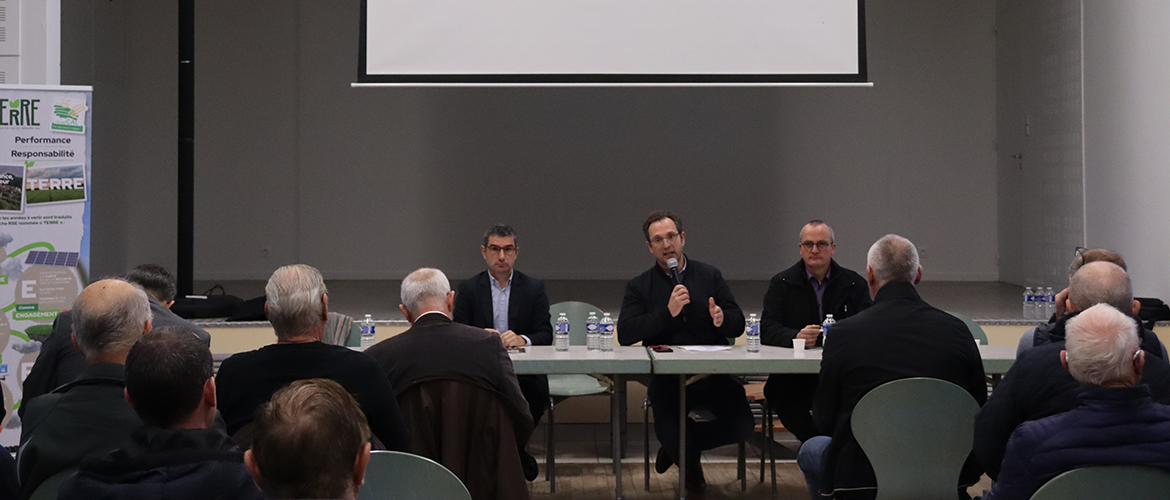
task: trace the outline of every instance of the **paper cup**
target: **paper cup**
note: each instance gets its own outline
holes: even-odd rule
[[[806,339],[793,339],[793,348],[796,350],[801,351],[805,349],[806,343]]]

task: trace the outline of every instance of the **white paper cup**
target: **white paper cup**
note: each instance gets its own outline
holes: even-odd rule
[[[798,351],[803,351],[806,347],[806,339],[793,339],[793,348]]]

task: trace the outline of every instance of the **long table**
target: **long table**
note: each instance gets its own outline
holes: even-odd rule
[[[734,345],[725,350],[711,351],[689,351],[681,346],[671,346],[673,352],[651,352],[653,374],[659,375],[679,375],[679,457],[686,457],[686,384],[688,375],[709,374],[798,373],[819,373],[821,352],[819,348],[799,351],[789,348],[762,346],[759,353],[747,353],[745,345]],[[980,345],[979,349],[983,361],[985,373],[998,375],[1006,372],[1014,361],[1015,346],[994,346]],[[685,500],[686,494],[685,484],[686,460],[677,460],[679,475],[678,491],[680,500]]]
[[[651,374],[651,360],[646,349],[642,347],[617,346],[614,351],[607,352],[595,351],[588,351],[585,346],[571,346],[568,352],[557,352],[553,346],[526,346],[524,353],[516,352],[510,354],[516,374],[603,374],[609,376],[615,384],[611,393],[611,413],[613,466],[615,478],[615,499],[623,499],[621,459],[622,455],[621,426],[623,419],[619,414],[625,395],[624,375]],[[554,471],[549,476],[555,480]]]

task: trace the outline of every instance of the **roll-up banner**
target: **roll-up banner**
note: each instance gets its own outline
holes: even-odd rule
[[[91,157],[90,152],[92,86],[24,86],[0,85],[0,312],[0,389],[6,414],[0,426],[0,446],[18,445],[20,434],[20,421],[15,411],[22,402],[22,385],[58,313],[68,309],[88,281],[89,251]]]

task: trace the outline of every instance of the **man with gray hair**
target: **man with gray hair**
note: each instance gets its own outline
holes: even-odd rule
[[[293,381],[314,378],[327,378],[338,383],[353,395],[360,404],[373,434],[389,450],[406,451],[409,441],[393,391],[381,367],[369,357],[345,347],[321,343],[328,312],[327,289],[320,273],[310,265],[297,264],[278,268],[267,282],[265,311],[277,336],[277,343],[252,351],[236,354],[223,361],[216,377],[219,408],[226,422],[228,431],[244,449],[251,443],[252,423],[258,408],[280,388]]]
[[[455,296],[445,275],[439,269],[421,268],[411,273],[402,281],[399,307],[412,326],[405,332],[380,342],[366,351],[384,368],[396,393],[401,395],[417,383],[439,379],[464,381],[499,393],[511,416],[518,449],[517,461],[533,431],[533,423],[528,404],[522,393],[509,356],[499,335],[480,328],[454,322],[451,318]],[[522,465],[531,469],[523,472],[535,475],[535,462]],[[466,474],[477,475],[480,471],[467,471],[459,476],[467,483]],[[441,462],[444,457],[430,456]],[[418,454],[424,450],[411,450]]]
[[[88,366],[74,381],[25,403],[28,407],[24,417],[17,463],[23,498],[28,498],[39,485],[55,473],[78,466],[85,459],[102,457],[121,444],[142,422],[124,399],[125,377],[124,363],[131,348],[153,326],[149,300],[143,290],[121,280],[108,279],[96,282],[85,288],[73,303],[73,327],[72,342],[85,358]]]
[[[823,435],[805,441],[798,454],[798,464],[805,475],[811,498],[816,499],[828,494],[836,498],[875,498],[877,485],[872,466],[851,432],[851,413],[862,397],[872,389],[892,380],[914,377],[931,377],[951,382],[965,389],[981,405],[986,399],[986,385],[981,358],[970,331],[962,321],[929,305],[920,298],[914,287],[923,277],[917,250],[907,238],[891,234],[878,240],[869,250],[866,271],[868,287],[873,298],[873,306],[834,325],[826,335],[822,357],[819,384],[814,398],[813,417]],[[969,459],[961,474],[956,493],[979,480],[981,473],[973,459]]]
[[[1046,482],[1063,472],[1081,467],[1115,465],[1147,465],[1170,471],[1170,407],[1153,402],[1150,387],[1141,383],[1144,366],[1150,358],[1139,346],[1138,330],[1140,326],[1132,317],[1107,304],[1099,304],[1088,308],[1068,322],[1066,343],[1060,354],[1061,364],[1081,386],[1077,407],[1065,413],[1021,424],[1011,435],[998,480],[984,500],[1028,499]]]
[[[1162,346],[1154,332],[1141,327],[1138,317],[1128,314],[1136,311],[1129,277],[1122,268],[1112,262],[1096,261],[1081,266],[1071,278],[1066,306],[1071,311],[1046,330],[1047,342],[1021,352],[976,418],[974,451],[990,478],[997,480],[1009,438],[1014,430],[1023,422],[1035,420],[1067,411],[1075,407],[1080,386],[1060,364],[1060,352],[1065,347],[1067,327],[1079,312],[1102,303],[1127,313],[1134,324],[1141,348],[1147,353],[1142,379],[1153,391],[1154,401],[1164,404],[1170,403],[1170,367],[1167,363]]]

